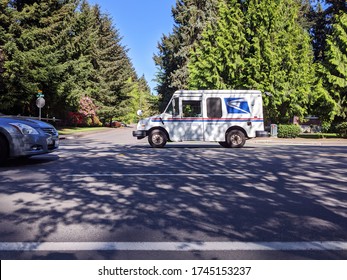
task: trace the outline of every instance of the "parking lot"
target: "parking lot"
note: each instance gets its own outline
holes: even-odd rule
[[[6,259],[184,259],[347,259],[347,142],[343,140],[280,140],[266,139],[249,141],[243,149],[227,149],[213,143],[173,143],[162,149],[152,149],[144,139],[139,141],[131,137],[132,128],[119,128],[91,134],[65,137],[58,152],[25,160],[12,160],[0,167],[0,257]]]

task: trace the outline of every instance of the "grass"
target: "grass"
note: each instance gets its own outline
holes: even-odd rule
[[[109,128],[103,127],[67,127],[69,128],[64,128],[58,129],[59,134],[61,135],[65,135],[79,133],[83,132],[96,131],[100,131],[108,129]]]
[[[303,133],[305,134],[301,134],[297,137],[301,138],[310,139],[330,139],[339,138],[336,133]]]

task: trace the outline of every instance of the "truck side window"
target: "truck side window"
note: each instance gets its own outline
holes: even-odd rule
[[[210,118],[221,118],[222,116],[222,105],[221,98],[207,98],[207,117]]]
[[[201,108],[201,101],[184,100],[182,101],[183,117],[202,117]]]

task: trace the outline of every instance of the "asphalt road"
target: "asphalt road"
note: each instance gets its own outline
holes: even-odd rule
[[[0,259],[347,259],[347,143],[307,141],[303,142],[259,141],[249,141],[243,149],[225,149],[216,144],[196,143],[169,144],[163,149],[152,149],[145,139],[139,141],[131,137],[132,128],[121,128],[77,137],[68,137],[61,141],[59,152],[24,160],[12,160],[0,167]]]

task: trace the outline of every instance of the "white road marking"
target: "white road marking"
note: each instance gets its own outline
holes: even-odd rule
[[[158,174],[154,173],[128,173],[130,174],[124,173],[98,173],[92,174],[94,173],[90,174],[75,174],[67,175],[67,177],[120,177],[233,177],[237,176],[237,174],[217,173],[175,173],[171,174],[161,173]]]
[[[347,242],[331,241],[316,241],[312,242],[0,242],[0,251],[258,251],[297,251],[316,250],[320,251],[329,250],[334,251],[347,250]]]

